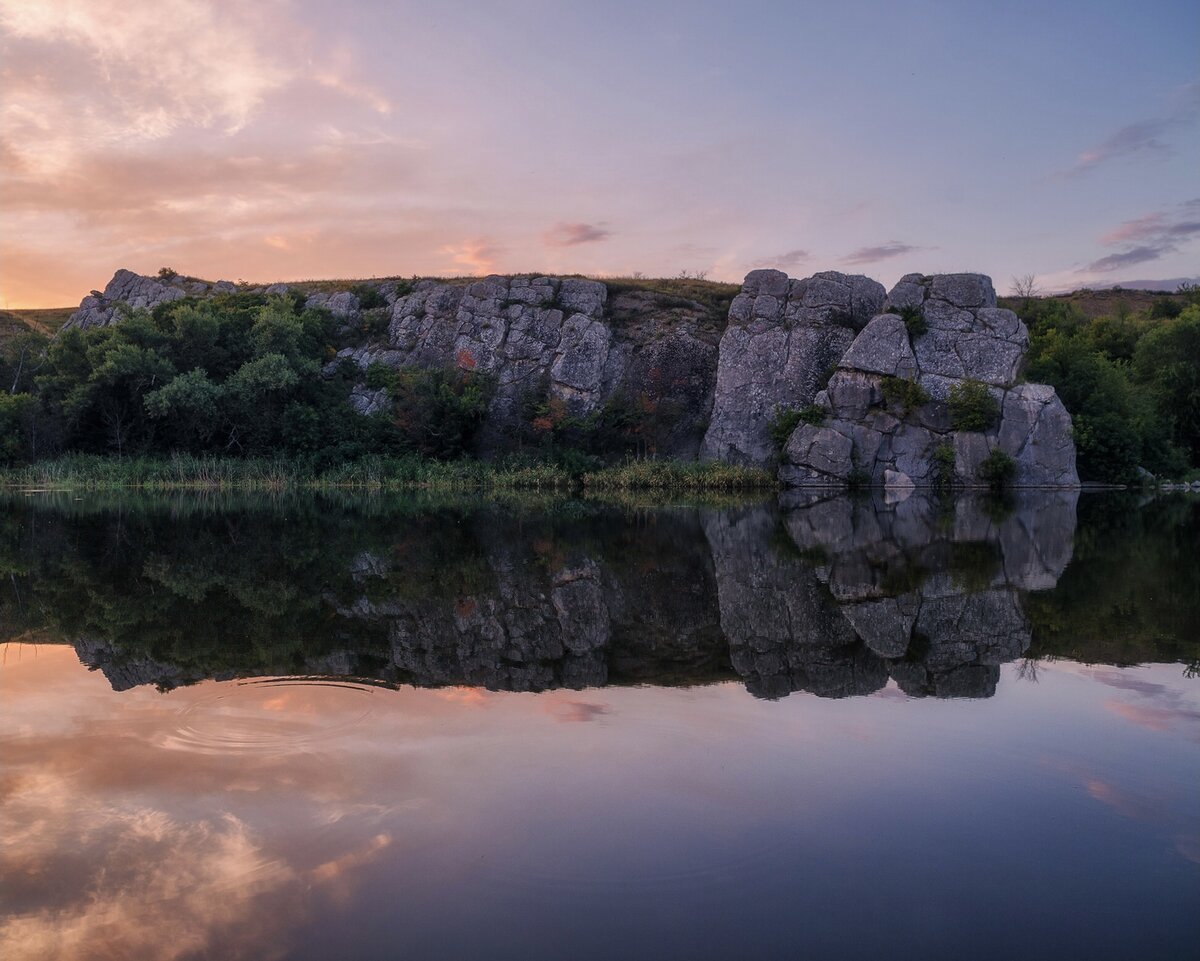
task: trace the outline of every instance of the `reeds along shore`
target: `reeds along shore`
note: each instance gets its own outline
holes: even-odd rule
[[[340,488],[449,491],[583,488],[598,491],[644,490],[653,491],[737,491],[770,490],[777,485],[772,473],[756,468],[718,463],[695,463],[650,459],[634,460],[577,474],[557,464],[532,461],[488,462],[470,459],[440,461],[414,457],[370,457],[323,468],[291,458],[224,458],[181,455],[167,458],[115,458],[99,456],[75,455],[0,471],[0,486],[12,488],[95,490],[275,490]]]

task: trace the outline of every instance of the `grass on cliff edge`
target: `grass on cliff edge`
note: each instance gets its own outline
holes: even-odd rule
[[[246,459],[185,456],[117,459],[92,455],[73,455],[0,471],[0,487],[27,489],[112,490],[249,490],[278,491],[298,489],[429,490],[450,491],[582,488],[589,491],[744,491],[772,489],[776,480],[769,471],[735,465],[637,459],[577,476],[555,464],[533,462],[491,463],[476,460],[436,461],[415,457],[371,457],[320,470],[283,458]]]

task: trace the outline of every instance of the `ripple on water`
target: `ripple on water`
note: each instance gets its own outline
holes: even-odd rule
[[[294,753],[319,742],[340,736],[361,724],[372,711],[375,687],[369,684],[319,678],[279,678],[223,684],[208,696],[192,702],[180,713],[178,727],[161,738],[160,746],[167,749],[214,755],[248,754],[270,756]]]

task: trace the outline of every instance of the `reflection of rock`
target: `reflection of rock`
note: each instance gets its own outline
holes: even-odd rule
[[[705,529],[713,553],[722,628],[729,643],[731,661],[753,694],[778,698],[798,689],[832,697],[870,693],[887,683],[882,663],[860,644],[857,636],[817,578],[811,565],[771,547],[780,525],[778,515],[764,506],[748,510],[716,513],[706,518]]]
[[[905,692],[915,696],[991,696],[999,675],[999,665],[1019,657],[1030,645],[1030,629],[1016,591],[1053,587],[1070,559],[1077,493],[1070,491],[1048,495],[1025,495],[999,517],[988,513],[989,501],[964,497],[946,506],[920,494],[892,504],[882,497],[854,500],[845,498],[815,499],[796,494],[786,524],[799,548],[823,554],[818,571],[858,636],[870,650],[887,660],[887,670]]]
[[[344,555],[342,584],[322,595],[328,617],[316,617],[330,643],[296,648],[232,645],[207,671],[202,653],[162,657],[159,646],[87,640],[76,644],[82,661],[103,671],[116,690],[149,683],[168,689],[209,677],[304,674],[344,676],[423,686],[473,685],[495,690],[528,691],[635,683],[696,684],[739,676],[754,695],[773,698],[804,690],[827,698],[861,695],[882,689],[890,677],[911,696],[990,696],[1003,664],[1023,654],[1031,639],[1019,591],[1053,586],[1071,557],[1075,494],[1021,498],[1006,513],[970,497],[943,505],[917,492],[903,500],[832,498],[796,491],[783,504],[708,511],[661,509],[650,524],[632,524],[626,515],[602,512],[573,528],[514,520],[485,509],[456,524],[453,539],[429,550],[439,522],[415,523],[394,546],[357,547]],[[203,604],[212,584],[199,570],[193,580],[166,577],[163,561],[142,568]]]

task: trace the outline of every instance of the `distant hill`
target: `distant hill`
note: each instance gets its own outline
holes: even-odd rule
[[[1046,294],[1028,299],[1035,301],[1054,300],[1067,302],[1075,306],[1089,320],[1104,316],[1114,315],[1120,310],[1122,304],[1131,312],[1147,310],[1157,301],[1170,298],[1177,288],[1178,284],[1169,290],[1118,287],[1082,289],[1067,293]],[[999,304],[1022,315],[1022,305],[1025,299],[1020,297],[1000,297]]]
[[[51,336],[57,332],[76,308],[72,307],[61,308],[0,310],[0,341],[28,330]]]

